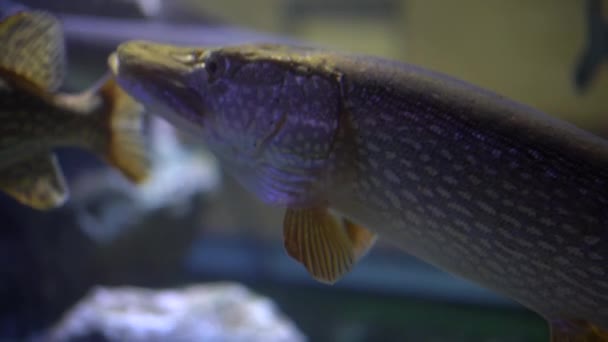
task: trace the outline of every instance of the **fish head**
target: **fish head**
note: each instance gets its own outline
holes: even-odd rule
[[[179,47],[142,42],[128,42],[120,45],[110,62],[119,82],[127,92],[152,110],[156,110],[179,127],[199,134],[219,159],[247,187],[268,203],[292,204],[310,201],[326,176],[327,167],[337,133],[341,107],[340,83],[337,77],[323,68],[314,67],[314,57],[298,51],[294,52],[278,46],[264,45],[251,45],[214,48],[195,48]]]
[[[188,76],[192,69],[191,63],[187,63],[191,55],[191,49],[181,48],[174,46],[135,41],[118,46],[118,50],[110,55],[108,63],[119,85],[150,112],[166,119],[173,124],[189,131],[200,133],[197,122],[200,121],[200,97],[187,84]]]

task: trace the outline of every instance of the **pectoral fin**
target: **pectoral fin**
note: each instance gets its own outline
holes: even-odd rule
[[[39,210],[47,210],[61,206],[66,200],[68,196],[68,191],[62,174],[55,156],[51,154],[45,154],[21,162],[4,169],[0,170],[0,189],[23,204]]]
[[[367,254],[367,253],[375,243],[377,239],[377,235],[368,230],[361,226],[355,224],[348,219],[344,219],[344,225],[348,236],[353,246],[353,250],[356,262],[357,261]]]
[[[352,269],[357,260],[369,249],[376,237],[364,229],[349,222],[344,226],[324,208],[313,208],[311,209],[287,209],[284,221],[284,243],[287,253],[292,257],[304,265],[313,278],[324,283],[333,284]]]

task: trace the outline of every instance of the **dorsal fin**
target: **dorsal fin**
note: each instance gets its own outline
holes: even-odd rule
[[[62,27],[58,19],[49,13],[38,11],[21,11],[3,19],[0,23],[0,46],[2,50],[0,54],[0,74],[9,81],[15,81],[23,86],[25,80],[26,86],[33,86],[41,90],[52,92],[57,90],[62,83],[66,70],[65,44]],[[22,80],[13,80],[18,77]]]

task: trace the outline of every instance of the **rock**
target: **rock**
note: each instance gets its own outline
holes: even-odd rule
[[[176,341],[258,341],[278,342],[283,341],[295,342],[307,340],[293,323],[281,314],[274,303],[269,299],[256,294],[240,284],[224,282],[204,285],[196,285],[179,289],[157,290],[133,287],[96,287],[68,313],[50,333],[48,340],[53,342],[66,341],[90,341],[94,337],[96,341],[129,341],[133,342]]]

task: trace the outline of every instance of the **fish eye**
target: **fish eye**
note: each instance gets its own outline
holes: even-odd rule
[[[213,81],[222,75],[226,68],[226,62],[224,58],[219,57],[215,55],[211,55],[204,61],[204,68],[207,73],[209,81]]]

